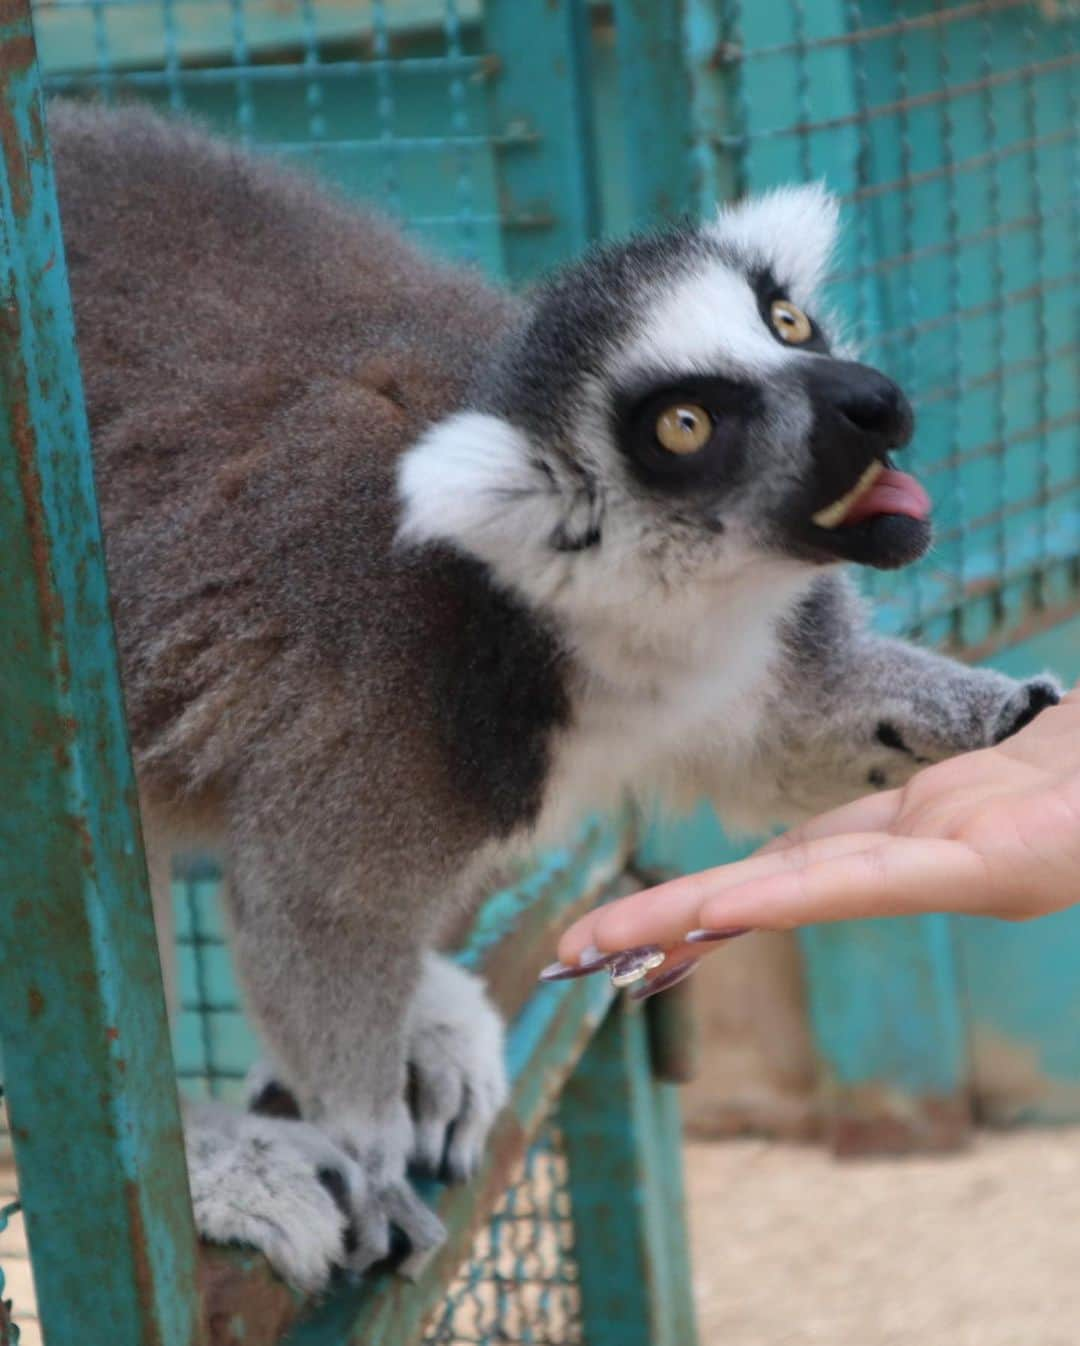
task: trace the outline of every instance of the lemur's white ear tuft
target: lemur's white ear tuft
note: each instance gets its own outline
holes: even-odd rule
[[[496,544],[513,504],[540,493],[543,484],[530,460],[530,444],[523,433],[497,416],[475,412],[459,412],[429,428],[402,457],[398,470],[398,490],[403,509],[398,538],[405,543],[439,541],[459,545],[483,555],[491,544]]]
[[[828,190],[822,181],[804,185],[781,188],[720,209],[712,228],[718,236],[747,258],[768,265],[778,281],[796,297],[809,297],[818,289],[825,277],[838,236],[839,210],[837,199]]]

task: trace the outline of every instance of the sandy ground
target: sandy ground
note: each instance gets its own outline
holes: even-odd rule
[[[821,1151],[752,1141],[690,1146],[686,1157],[702,1346],[1080,1346],[1080,1130],[984,1136],[962,1157],[837,1164]]]
[[[963,1157],[837,1164],[820,1150],[750,1141],[690,1145],[686,1153],[701,1346],[1080,1346],[1080,1130],[982,1137]],[[18,1220],[0,1239],[0,1258],[22,1322],[24,1346],[39,1343]],[[0,1188],[10,1183],[10,1174],[0,1173]]]

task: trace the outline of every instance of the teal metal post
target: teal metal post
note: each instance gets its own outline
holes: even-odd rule
[[[646,1013],[622,999],[614,1005],[559,1100],[558,1123],[563,1135],[568,1163],[582,1301],[582,1339],[592,1346],[693,1346],[697,1339],[686,1227],[679,1103],[675,1086],[658,1082],[653,1075]]]
[[[0,598],[5,644],[0,675],[0,1019],[7,1100],[45,1340],[52,1346],[189,1346],[200,1339],[193,1232],[164,1003],[118,682],[70,302],[28,0],[0,0],[0,533]]]
[[[616,44],[622,130],[626,148],[626,166],[635,227],[654,225],[682,216],[697,206],[701,190],[700,171],[692,153],[690,78],[684,46],[684,0],[658,4],[653,0],[620,0],[616,7]]]
[[[916,918],[852,922],[812,927],[799,934],[806,961],[811,1020],[828,1090],[830,1139],[837,1154],[852,1154],[947,1149],[965,1142],[970,1129],[967,1042],[950,919],[942,915]]]
[[[527,281],[585,248],[601,231],[589,69],[589,18],[586,0],[551,0],[523,5],[519,0],[491,0],[484,6],[486,48],[496,54],[490,83],[499,211],[502,220],[505,275],[512,281]]]

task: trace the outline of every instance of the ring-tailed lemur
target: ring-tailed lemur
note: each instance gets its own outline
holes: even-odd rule
[[[140,110],[101,111],[56,104],[51,121],[126,695],[155,894],[166,925],[170,849],[179,838],[217,849],[225,865],[233,947],[251,1012],[304,1121],[189,1108],[188,1149],[197,1224],[208,1238],[249,1240],[298,1286],[319,1288],[338,1262],[361,1268],[386,1254],[395,1225],[418,1257],[439,1240],[439,1224],[405,1182],[408,1159],[467,1176],[505,1095],[500,1026],[478,983],[433,953],[443,926],[509,857],[562,836],[575,819],[624,793],[711,797],[740,826],[785,822],[908,776],[917,764],[999,740],[1058,697],[1050,679],[1017,683],[872,634],[837,562],[897,567],[921,555],[929,539],[926,494],[888,459],[911,436],[912,416],[901,390],[838,345],[817,298],[835,230],[835,205],[818,187],[785,191],[723,210],[712,222],[598,248],[522,301],[420,254],[391,228],[242,151]]]

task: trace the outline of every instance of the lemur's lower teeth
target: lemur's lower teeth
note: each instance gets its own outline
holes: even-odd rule
[[[879,461],[874,461],[863,473],[849,492],[828,506],[815,513],[812,517],[812,521],[816,526],[826,529],[832,529],[841,524],[857,500],[869,490],[884,469],[884,465]]]

